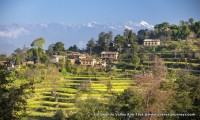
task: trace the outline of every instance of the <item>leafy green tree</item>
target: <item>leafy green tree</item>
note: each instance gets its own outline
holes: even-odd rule
[[[176,25],[171,25],[172,36],[171,34],[172,41],[173,40],[178,41],[180,39],[179,36],[179,31],[180,27]]]
[[[194,20],[195,19],[191,18],[187,21],[191,24],[189,25],[193,25],[194,24]]]
[[[144,107],[144,98],[136,91],[132,88],[127,88],[129,89],[125,89],[123,93],[121,95],[117,95],[110,99],[111,100],[110,103],[110,108],[111,112],[116,113],[126,113],[124,114],[131,113],[139,113],[143,111]],[[117,116],[119,117],[116,118],[120,119],[119,118],[121,119],[128,118],[128,116],[124,117]],[[137,116],[132,116],[135,118],[137,118]]]
[[[169,23],[167,22],[163,22],[163,23],[155,25],[154,27],[156,32],[157,30],[157,36],[156,34],[157,38],[158,38],[162,41],[164,42],[172,40],[171,39],[171,34],[172,34]]]
[[[16,65],[20,65],[20,59],[18,55],[17,56],[15,62]]]
[[[125,41],[125,38],[124,37],[120,35],[116,35],[116,37],[114,39],[115,50],[119,51],[121,53],[123,49]]]
[[[56,46],[53,46],[53,50],[57,52],[60,52],[64,50],[64,43],[62,42],[58,42],[54,45]]]
[[[89,50],[90,55],[91,55],[94,49],[95,45],[94,39],[92,38],[88,41],[87,48],[86,48],[88,52]]]
[[[26,116],[26,107],[28,95],[31,89],[33,84],[32,82],[28,82],[18,85],[16,85],[16,81],[18,81],[17,75],[16,75],[15,71],[9,71],[4,67],[6,66],[0,66],[0,104],[1,105],[0,110],[0,119],[3,120],[9,120],[20,119],[25,116]]]
[[[128,40],[128,44],[132,45],[133,44],[136,42],[136,35],[133,31],[132,33],[132,30],[130,30],[128,35],[128,39],[126,40]]]
[[[196,22],[195,23],[193,29],[193,30],[195,33],[197,38],[200,38],[200,21]]]
[[[43,44],[45,44],[46,40],[43,38],[38,38],[34,40],[31,44],[32,48],[33,47],[32,51],[33,49],[32,53],[33,51],[33,57],[35,62],[38,61],[36,62],[40,62],[40,55],[43,54]]]
[[[150,38],[149,37],[149,30],[145,29],[146,30],[143,29],[141,30],[139,30],[138,33],[137,38],[138,36],[138,42],[139,44],[143,44],[143,40],[146,39]]]
[[[135,69],[136,69],[140,62],[140,59],[137,53],[138,52],[133,52],[132,62],[135,67]]]
[[[46,40],[43,38],[38,38],[34,40],[31,44],[32,47],[41,48],[43,48],[43,44],[45,44]]]
[[[178,85],[176,86],[178,87],[174,88],[174,92],[173,94],[168,101],[169,108],[167,110],[168,113],[179,113],[186,114],[190,113],[191,114],[195,114],[195,116],[178,116],[174,118],[177,119],[182,120],[191,119],[200,119],[200,102],[199,104],[200,98],[200,94],[199,96],[200,88],[200,84],[199,77],[194,76],[187,73],[179,73],[179,74],[175,83]],[[168,119],[168,117],[165,118]]]
[[[90,98],[86,100],[81,102],[82,101],[78,102],[77,101],[77,106],[79,109],[75,114],[69,117],[69,119],[78,120],[103,120],[101,119],[106,120],[112,120],[114,119],[110,116],[103,115],[103,114],[107,114],[111,112],[108,111],[108,107],[102,103],[95,99]]]
[[[190,34],[190,30],[188,26],[184,25],[186,26],[181,26],[180,29],[179,33],[180,31],[179,35],[181,39],[186,40],[189,34]]]
[[[27,56],[27,54],[28,48],[24,46],[23,49],[19,48],[18,47],[15,51],[14,49],[14,53],[11,55],[15,58],[17,58],[18,57],[22,63],[23,62],[26,60]]]
[[[67,72],[72,73],[74,68],[73,69],[73,65],[71,63],[70,59],[66,59],[65,63],[66,62],[65,64]]]
[[[99,37],[96,43],[96,49],[95,50],[98,54],[103,51],[109,51],[110,50],[110,46],[112,42],[112,35],[113,37],[112,32],[104,33],[106,32],[101,32],[99,35]]]

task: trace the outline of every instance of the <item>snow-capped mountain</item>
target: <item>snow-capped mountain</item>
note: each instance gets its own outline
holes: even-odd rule
[[[56,43],[57,41],[61,41],[66,44],[65,45],[66,49],[67,48],[72,45],[76,44],[79,48],[85,48],[86,45],[88,40],[92,38],[97,39],[100,32],[105,32],[112,31],[114,36],[118,34],[123,34],[124,29],[132,29],[136,34],[138,30],[143,29],[153,29],[154,26],[142,20],[140,23],[135,23],[131,21],[124,23],[108,23],[106,24],[93,21],[86,24],[68,25],[60,22],[56,23],[51,23],[45,24],[47,23],[37,24],[12,24],[4,25],[0,24],[0,54],[3,53],[9,53],[15,49],[17,48],[15,47],[21,47],[25,45],[30,47],[31,42],[35,39],[39,37],[44,37],[46,40],[45,48],[48,48],[49,45],[52,44]],[[9,49],[9,52],[5,52],[8,51],[8,50],[4,48],[10,48]]]

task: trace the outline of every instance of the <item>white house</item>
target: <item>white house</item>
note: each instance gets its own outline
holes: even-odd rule
[[[144,42],[144,46],[155,46],[160,45],[160,40],[158,39],[145,39]]]

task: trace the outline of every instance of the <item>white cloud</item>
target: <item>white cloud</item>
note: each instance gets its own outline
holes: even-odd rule
[[[0,31],[0,38],[17,38],[19,35],[24,34],[30,33],[30,32],[22,27],[21,28],[17,28],[13,29],[15,28],[9,29],[6,31]]]

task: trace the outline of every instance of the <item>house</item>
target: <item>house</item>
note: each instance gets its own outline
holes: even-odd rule
[[[71,59],[79,59],[86,58],[85,54],[84,54],[77,52],[70,52],[66,54],[67,57]]]
[[[101,53],[101,59],[104,60],[109,60],[107,59],[111,60],[115,60],[115,62],[118,58],[119,53],[118,52],[104,51],[102,52]]]
[[[71,59],[69,60],[74,60],[70,62],[74,64],[75,63],[79,64],[77,63],[80,63],[80,60],[87,57],[85,56],[87,55],[77,52],[70,52],[66,54],[67,58]]]
[[[158,39],[145,39],[144,42],[144,46],[155,46],[160,45],[160,40]]]
[[[93,66],[96,64],[96,59],[90,58],[84,58],[80,60],[80,64],[82,65]]]
[[[60,59],[65,59],[65,56],[61,55],[52,55],[50,58],[50,62],[54,63],[58,63]]]

